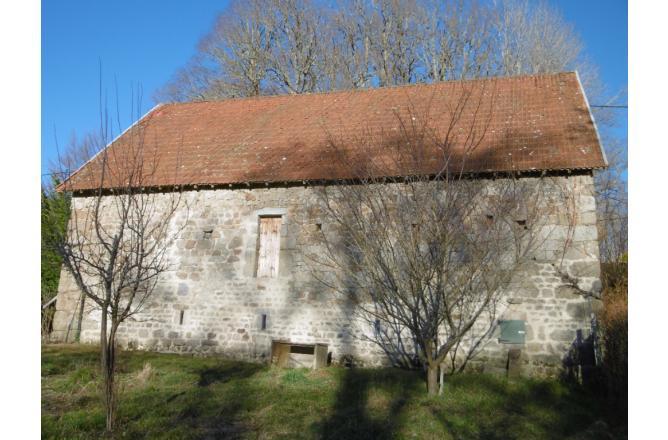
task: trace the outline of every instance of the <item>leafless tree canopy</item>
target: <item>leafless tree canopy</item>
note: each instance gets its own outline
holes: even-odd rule
[[[597,209],[598,231],[602,263],[616,263],[624,261],[627,256],[628,242],[628,199],[627,180],[624,175],[627,169],[626,146],[621,142],[615,139],[607,141],[607,157],[609,164],[608,169],[597,172],[595,179],[597,194]]]
[[[322,228],[317,249],[309,256],[316,278],[353,301],[357,315],[375,331],[370,340],[380,345],[397,364],[421,363],[427,367],[429,392],[436,392],[438,368],[449,358],[458,370],[477,351],[496,323],[497,311],[517,273],[531,261],[542,242],[550,236],[550,216],[555,208],[567,206],[568,192],[548,176],[520,179],[507,173],[492,179],[482,179],[462,172],[466,167],[466,158],[475,153],[485,135],[484,130],[473,131],[485,123],[467,125],[469,132],[461,136],[462,125],[454,122],[453,129],[439,137],[426,126],[424,115],[412,114],[400,123],[400,134],[369,133],[347,145],[333,138],[331,142],[332,155],[355,171],[357,177],[341,184],[329,184],[319,188],[320,209],[329,226]],[[433,173],[387,178],[387,169],[426,169],[425,160],[432,168],[435,155],[439,162]],[[356,165],[347,153],[360,148],[375,148],[379,145],[385,153],[377,160],[378,154],[369,154],[369,160]]]
[[[595,70],[584,55],[580,38],[559,12],[544,2],[530,2],[526,0],[505,0],[490,2],[455,0],[340,0],[334,5],[316,0],[246,0],[235,2],[219,17],[213,30],[202,39],[197,53],[187,66],[178,71],[173,79],[158,95],[163,100],[223,99],[233,97],[283,93],[297,93],[371,87],[489,76],[545,73],[579,69],[590,96],[603,93]]]

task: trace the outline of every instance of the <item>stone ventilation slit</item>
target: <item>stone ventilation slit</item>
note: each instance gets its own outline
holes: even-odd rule
[[[262,314],[261,317],[261,330],[266,330],[267,326],[267,316],[266,314]]]
[[[180,310],[179,315],[179,325],[183,325],[184,319],[184,310]]]

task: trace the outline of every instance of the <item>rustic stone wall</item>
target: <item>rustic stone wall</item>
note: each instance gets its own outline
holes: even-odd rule
[[[326,219],[318,217],[314,189],[307,186],[197,190],[184,192],[182,207],[173,220],[175,225],[187,222],[168,254],[172,267],[162,277],[143,313],[121,327],[118,340],[126,346],[141,349],[178,352],[219,353],[240,359],[265,360],[270,354],[271,341],[280,339],[298,343],[326,343],[335,363],[347,354],[367,365],[387,364],[387,356],[374,344],[364,339],[374,332],[356,319],[349,303],[342,297],[325,291],[312,277],[301,250],[312,244],[319,223],[326,229]],[[573,191],[573,224],[565,206],[555,206],[551,218],[549,235],[531,263],[519,274],[500,311],[500,318],[526,320],[526,343],[522,348],[523,364],[535,372],[552,372],[561,367],[580,331],[585,339],[589,333],[592,304],[575,289],[564,285],[557,267],[577,278],[581,290],[600,290],[599,262],[593,180],[590,175],[556,177],[558,184]],[[282,215],[279,273],[277,278],[257,278],[255,274],[258,240],[259,215]],[[70,277],[63,273],[59,290],[52,339],[61,341],[72,337],[68,329],[74,318],[79,294]],[[494,331],[473,364],[491,370],[505,368],[509,346],[498,342],[498,331]],[[100,313],[88,301],[81,338],[84,342],[97,342]],[[84,209],[88,200],[84,197],[74,197],[73,209]],[[267,329],[261,330],[262,314],[266,316]]]

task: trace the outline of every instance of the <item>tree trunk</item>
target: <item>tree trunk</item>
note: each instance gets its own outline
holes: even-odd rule
[[[101,313],[100,343],[100,350],[101,372],[104,378],[105,373],[106,369],[107,360],[107,322],[108,316],[107,312],[106,307],[103,307]]]
[[[74,337],[74,341],[77,343],[80,342],[80,338],[82,325],[85,301],[86,297],[85,293],[82,293],[79,302],[79,307],[76,325]]]
[[[439,390],[438,379],[438,364],[434,363],[429,363],[427,373],[427,382],[428,394],[433,395],[437,395]]]
[[[115,413],[115,392],[114,378],[115,356],[115,329],[113,325],[109,332],[107,328],[108,322],[108,310],[103,306],[101,321],[100,341],[101,353],[101,369],[103,380],[103,385],[104,401],[106,416],[106,432],[113,432]]]
[[[106,366],[104,387],[105,397],[106,421],[106,429],[108,432],[112,432],[114,427],[116,407],[115,372],[115,332],[112,328],[107,346]]]

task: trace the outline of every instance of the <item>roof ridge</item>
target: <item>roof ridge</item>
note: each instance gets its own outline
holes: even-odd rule
[[[256,101],[286,98],[295,98],[305,96],[314,96],[325,95],[369,93],[386,90],[413,88],[446,84],[469,83],[500,80],[508,81],[531,78],[550,77],[557,77],[561,75],[571,74],[576,75],[577,71],[562,71],[558,72],[512,75],[504,75],[442,81],[414,83],[363,88],[343,89],[324,91],[299,93],[291,94],[292,93],[227,98],[216,100],[196,100],[181,102],[172,102],[158,103],[162,106],[177,106],[193,104],[218,103],[237,101]]]

